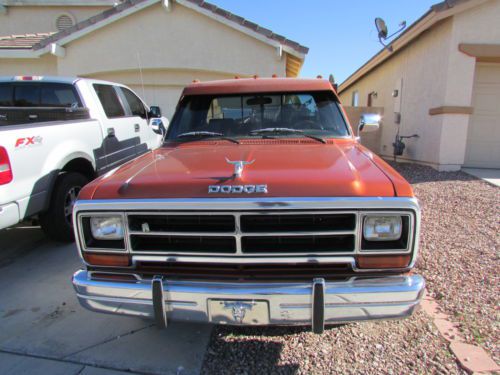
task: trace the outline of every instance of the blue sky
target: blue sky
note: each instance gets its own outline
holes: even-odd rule
[[[209,2],[258,24],[310,48],[301,72],[301,77],[315,77],[320,74],[327,79],[330,73],[334,75],[336,82],[340,83],[381,49],[374,24],[375,17],[382,17],[386,22],[390,33],[398,28],[400,21],[406,20],[408,26],[426,12],[433,5],[440,0],[353,0],[349,1],[331,0],[209,0]]]

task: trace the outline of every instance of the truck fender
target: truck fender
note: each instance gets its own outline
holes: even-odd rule
[[[44,207],[44,211],[49,206],[52,193],[54,187],[58,176],[67,164],[76,159],[83,159],[89,162],[94,172],[96,171],[96,164],[93,156],[88,151],[88,146],[81,142],[75,141],[63,142],[52,150],[45,161],[42,171],[42,177],[45,181],[44,186],[39,186],[39,189],[47,190]],[[75,150],[81,150],[79,151],[73,151]]]

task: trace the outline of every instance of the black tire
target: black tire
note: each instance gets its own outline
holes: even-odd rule
[[[72,204],[78,193],[84,185],[88,183],[88,179],[83,175],[79,173],[70,172],[59,175],[57,179],[53,190],[49,207],[47,211],[39,215],[41,228],[50,239],[63,242],[70,242],[74,240],[73,226],[71,219]]]

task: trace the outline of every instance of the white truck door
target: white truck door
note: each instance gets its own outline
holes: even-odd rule
[[[127,105],[121,99],[118,93],[120,87],[102,83],[94,83],[93,86],[104,112],[101,123],[105,131],[105,136],[103,144],[103,149],[106,156],[107,164],[106,170],[114,168],[136,157],[138,146],[141,142],[139,133],[136,126],[137,122],[135,117],[129,115]]]
[[[137,146],[136,151],[138,155],[140,155],[150,150],[158,147],[159,140],[159,136],[153,132],[148,120],[148,109],[139,97],[131,90],[125,87],[120,87],[119,89],[122,101],[128,106],[129,114],[134,120],[134,128],[136,132],[140,137],[140,142]]]

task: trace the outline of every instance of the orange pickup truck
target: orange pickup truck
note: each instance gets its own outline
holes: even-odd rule
[[[82,188],[73,215],[76,241],[84,267],[73,275],[73,284],[81,304],[92,311],[153,318],[161,328],[175,320],[244,325],[309,325],[319,334],[326,324],[377,319],[403,318],[413,314],[419,303],[426,285],[422,277],[411,272],[417,257],[420,219],[420,209],[409,184],[385,162],[360,144],[349,124],[335,91],[327,80],[270,78],[266,79],[239,79],[190,84],[184,90],[162,146],[106,174]],[[379,118],[373,115],[362,115],[358,131],[377,130]]]

